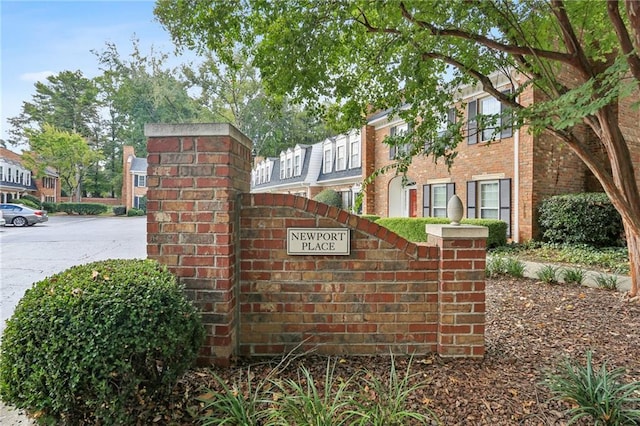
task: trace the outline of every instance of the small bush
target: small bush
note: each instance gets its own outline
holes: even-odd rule
[[[91,215],[99,215],[108,212],[108,206],[104,204],[98,203],[80,203],[67,202],[63,203],[58,203],[58,211],[67,213],[68,214]]]
[[[623,227],[621,217],[608,198],[605,193],[583,193],[555,196],[544,200],[539,209],[539,223],[542,229],[542,236],[545,241],[558,243],[573,244],[585,244],[597,247],[604,247],[622,245]]]
[[[317,194],[313,199],[316,201],[324,203],[335,207],[342,208],[342,197],[337,191],[330,189],[326,189]]]
[[[598,287],[607,290],[615,291],[618,287],[618,278],[614,275],[600,274],[595,277],[596,283]]]
[[[557,399],[569,402],[574,406],[567,411],[573,416],[568,423],[573,423],[584,417],[590,417],[594,425],[635,425],[640,424],[640,412],[637,408],[640,403],[640,382],[634,382],[627,384],[621,384],[620,379],[624,373],[624,369],[620,368],[609,371],[604,362],[599,370],[594,368],[592,360],[592,354],[589,350],[586,355],[586,363],[585,367],[566,358],[561,365],[558,373],[549,375],[546,383]]]
[[[132,208],[127,211],[127,215],[128,217],[137,216],[144,216],[145,214],[145,212],[143,210],[134,208]]]
[[[43,202],[42,204],[42,208],[48,212],[50,213],[54,213],[59,211],[57,203],[49,202]]]
[[[0,346],[0,397],[6,403],[39,415],[39,422],[52,424],[135,424],[135,420],[144,415],[144,405],[165,395],[195,359],[203,338],[203,328],[198,314],[166,268],[151,260],[108,260],[74,267],[36,283],[26,293],[7,322]]]
[[[536,273],[537,278],[541,281],[548,284],[557,284],[559,281],[558,277],[559,269],[560,268],[549,265],[546,265],[539,269]]]
[[[114,206],[112,209],[114,215],[119,216],[125,215],[127,212],[126,207],[124,206]]]
[[[25,194],[21,196],[20,199],[25,200],[31,201],[36,207],[34,208],[41,209],[42,209],[42,203],[39,198],[29,194]]]
[[[585,278],[585,272],[580,269],[569,269],[571,268],[562,270],[562,277],[564,282],[568,284],[573,284],[582,285]]]
[[[36,210],[41,208],[39,203],[37,203],[23,197],[24,198],[15,199],[11,201],[14,204],[19,204]]]

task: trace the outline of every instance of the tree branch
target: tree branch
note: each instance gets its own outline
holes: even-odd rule
[[[435,36],[452,37],[472,41],[494,50],[514,55],[535,55],[547,59],[561,62],[569,64],[575,64],[572,56],[557,52],[529,47],[523,47],[515,45],[504,44],[490,38],[480,35],[471,33],[457,29],[450,29],[438,28],[434,25],[425,21],[419,20],[408,11],[403,1],[400,5],[403,17],[408,21],[428,31]]]
[[[632,74],[640,87],[640,57],[638,53],[640,50],[640,2],[627,0],[627,10],[631,27],[636,29],[636,50],[634,53],[634,44],[620,15],[618,0],[607,0],[607,11],[621,46],[622,52],[626,57]]]
[[[587,80],[595,76],[592,67],[582,49],[566,11],[562,0],[552,0],[552,4],[551,8],[561,28],[565,46],[566,46],[572,58],[569,63],[580,72],[582,73],[584,78]]]

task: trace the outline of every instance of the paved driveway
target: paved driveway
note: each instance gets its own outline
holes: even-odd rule
[[[146,217],[89,217],[51,216],[47,223],[25,228],[0,227],[0,336],[5,327],[5,322],[11,315],[17,303],[32,284],[46,277],[75,265],[113,258],[146,258]],[[31,420],[17,411],[10,409],[0,402],[0,424],[4,426],[24,426],[34,424]]]
[[[0,333],[4,330],[5,322],[11,315],[15,306],[24,294],[25,290],[35,282],[72,266],[112,258],[146,258],[146,217],[82,217],[66,216],[51,216],[48,222],[31,227],[19,228],[8,226],[0,229]]]

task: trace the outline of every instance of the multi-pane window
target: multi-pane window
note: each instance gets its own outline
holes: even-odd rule
[[[280,179],[284,179],[285,177],[285,162],[284,158],[281,157],[280,162]]]
[[[333,154],[331,145],[329,145],[324,147],[323,156],[323,173],[330,173],[332,170]]]
[[[480,218],[489,219],[499,219],[499,183],[496,181],[479,182],[479,194],[480,214]]]
[[[356,136],[351,136],[350,145],[350,168],[356,168],[361,167],[360,150],[360,139],[359,135],[354,135]]]
[[[499,135],[495,134],[501,125],[500,120],[500,102],[496,99],[492,97],[488,97],[480,100],[479,103],[480,114],[487,116],[498,116],[497,121],[494,127],[486,127],[482,129],[481,136],[481,141],[489,141]]]
[[[134,186],[137,187],[146,187],[146,176],[144,175],[134,175]]]
[[[447,188],[445,183],[440,185],[432,185],[432,217],[447,217]]]
[[[294,176],[299,176],[301,173],[301,157],[299,154],[294,156]]]
[[[389,159],[396,159],[398,156],[398,154],[405,154],[410,152],[411,148],[411,143],[404,143],[406,144],[394,145],[390,146]],[[402,136],[406,135],[409,131],[409,126],[407,123],[405,123],[391,127],[390,132],[390,137]]]
[[[289,178],[292,176],[292,159],[291,157],[287,157],[286,160],[286,177]]]
[[[336,171],[346,170],[346,145],[344,144],[339,144],[336,148]]]

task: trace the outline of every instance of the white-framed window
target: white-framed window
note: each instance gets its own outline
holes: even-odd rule
[[[296,154],[295,156],[294,154],[294,170],[293,172],[294,176],[300,176],[301,174],[301,156],[300,154]]]
[[[4,167],[2,166],[0,166],[0,180],[5,180],[4,171]]]
[[[440,184],[438,185],[432,185],[431,189],[432,193],[432,217],[447,217],[447,184]]]
[[[491,178],[467,181],[467,201],[466,205],[467,213],[467,218],[477,218],[496,219],[501,220],[507,223],[507,237],[511,237],[511,178],[495,177],[497,178]]]
[[[144,175],[134,175],[134,186],[137,187],[146,187],[146,176]]]
[[[408,143],[404,143],[406,144],[390,146],[389,149],[389,159],[395,159],[398,155],[403,153],[405,154],[409,152],[412,146]],[[403,136],[405,135],[410,131],[408,123],[403,123],[390,127],[390,137],[399,136]]]
[[[487,97],[479,100],[479,113],[483,115],[490,116],[498,116],[495,126],[483,128],[481,134],[481,141],[489,141],[493,139],[497,136],[496,132],[501,126],[499,117],[501,110],[501,105],[499,101],[493,97]]]
[[[342,141],[342,143],[338,143],[336,147],[336,171],[346,170],[346,145],[345,141]]]
[[[323,173],[330,173],[333,169],[333,152],[332,145],[330,144],[325,144],[323,148]]]
[[[8,168],[7,175],[7,179],[5,179],[9,182],[13,182],[13,178],[12,169],[10,168]]]
[[[351,135],[350,140],[349,138],[350,144],[349,142],[350,148],[350,163],[349,167],[352,169],[361,167],[361,158],[360,153],[361,149],[361,141],[360,134],[356,133],[355,135]]]
[[[286,170],[285,167],[285,155],[283,154],[281,154],[280,161],[280,179],[284,179]]]
[[[288,155],[286,159],[286,178],[290,178],[292,175],[292,160],[291,156]]]

